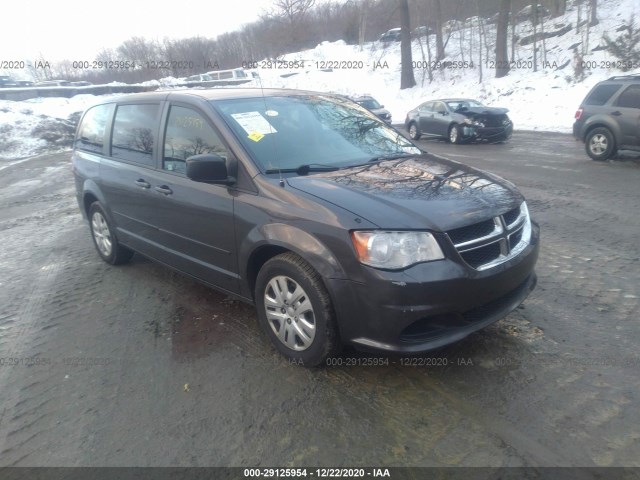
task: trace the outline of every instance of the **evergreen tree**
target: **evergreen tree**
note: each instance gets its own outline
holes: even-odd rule
[[[603,37],[608,52],[622,61],[621,67],[623,71],[627,71],[640,62],[640,27],[636,27],[633,15],[629,22],[624,22],[619,31],[623,32],[613,41],[606,33]]]

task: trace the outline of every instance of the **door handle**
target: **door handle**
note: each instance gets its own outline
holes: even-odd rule
[[[169,195],[173,193],[173,192],[169,187],[165,185],[160,185],[162,186],[156,186],[155,189],[156,191],[165,195]]]
[[[139,179],[134,183],[138,186],[142,188],[148,189],[151,185],[143,179]]]
[[[611,112],[611,115],[615,116],[619,116],[623,114],[619,111],[613,111],[615,112]]]

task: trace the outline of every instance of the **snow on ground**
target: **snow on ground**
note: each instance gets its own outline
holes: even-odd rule
[[[47,151],[55,151],[69,147],[69,139],[75,132],[75,125],[80,113],[97,100],[96,96],[83,94],[68,98],[37,98],[19,102],[6,100],[0,100],[0,160],[17,159],[38,154]]]
[[[400,43],[371,42],[362,47],[347,45],[343,41],[323,43],[312,49],[284,56],[281,60],[303,60],[304,69],[257,68],[261,78],[242,85],[248,87],[269,87],[302,89],[353,95],[368,93],[372,95],[392,113],[394,123],[403,123],[407,111],[430,99],[453,97],[465,97],[477,99],[487,105],[508,108],[516,129],[570,132],[575,111],[586,94],[597,82],[623,72],[607,68],[605,63],[617,60],[604,51],[591,52],[601,41],[603,33],[608,32],[613,38],[617,35],[616,28],[633,14],[640,19],[640,4],[635,0],[611,0],[600,3],[598,15],[600,24],[592,28],[587,40],[584,28],[576,33],[578,12],[574,6],[563,16],[546,22],[545,31],[556,30],[570,23],[573,28],[569,33],[546,40],[546,64],[536,72],[532,71],[533,45],[516,47],[515,66],[506,78],[495,79],[495,70],[486,64],[487,53],[494,50],[495,25],[485,25],[486,36],[490,44],[479,48],[477,36],[477,25],[452,31],[447,48],[447,61],[474,63],[474,67],[435,69],[431,83],[425,69],[414,69],[417,86],[400,91]],[[16,159],[67,146],[69,134],[81,111],[98,99],[92,95],[79,95],[71,98],[41,98],[18,102],[0,100],[0,160]],[[588,41],[588,53],[582,59],[597,66],[587,72],[583,81],[575,82],[573,78],[573,46]],[[413,41],[413,61],[429,60],[424,36],[421,42]],[[143,83],[171,89],[180,80],[171,77]],[[526,22],[518,25],[517,34],[522,38],[532,33],[532,26]],[[431,52],[435,51],[435,38],[431,36]],[[483,68],[481,83],[479,64]],[[640,73],[639,69],[625,73]]]

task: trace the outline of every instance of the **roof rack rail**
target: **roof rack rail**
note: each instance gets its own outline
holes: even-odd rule
[[[638,74],[619,75],[611,77],[607,80],[622,80],[631,79],[640,78],[640,73],[636,73]]]

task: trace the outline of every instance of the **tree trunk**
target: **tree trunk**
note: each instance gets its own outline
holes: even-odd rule
[[[509,18],[511,7],[511,0],[501,0],[497,26],[496,43],[496,78],[500,78],[506,76],[510,70],[509,61],[509,57],[507,47],[507,34],[509,22]]]
[[[440,0],[433,0],[434,2],[435,17],[436,29],[436,62],[442,60],[445,56],[445,51],[444,46],[442,28],[443,30],[442,19],[442,12]]]
[[[541,39],[542,44],[542,48],[541,61],[544,67],[544,64],[545,66],[547,60],[546,53],[546,42],[545,38],[544,21],[544,16],[543,16],[539,18],[540,22],[540,25],[542,40]]]
[[[590,20],[589,25],[592,26],[598,25],[599,21],[597,17],[597,0],[590,0]]]
[[[558,17],[562,15],[566,12],[566,0],[554,0],[551,2],[550,9],[550,13],[552,18],[554,18]]]
[[[536,72],[538,71],[537,66],[537,62],[538,58],[537,53],[538,48],[537,45],[537,31],[538,15],[537,2],[535,1],[531,3],[532,9],[532,13],[531,20],[533,28],[533,71]]]
[[[516,50],[517,35],[516,34],[516,26],[515,15],[511,14],[510,13],[511,35],[511,53],[510,57],[512,61],[514,61],[516,56],[515,54]]]
[[[399,0],[401,20],[401,85],[401,89],[411,88],[416,85],[413,69],[412,60],[410,29],[410,20],[408,0]]]
[[[479,39],[478,44],[479,58],[478,62],[479,72],[479,83],[482,83],[483,79],[483,65],[482,67],[483,57],[482,51],[483,45],[483,38],[485,35],[483,20],[480,14],[479,0],[476,0],[476,4],[478,15],[478,37]],[[484,38],[484,43],[486,43],[486,38]]]

